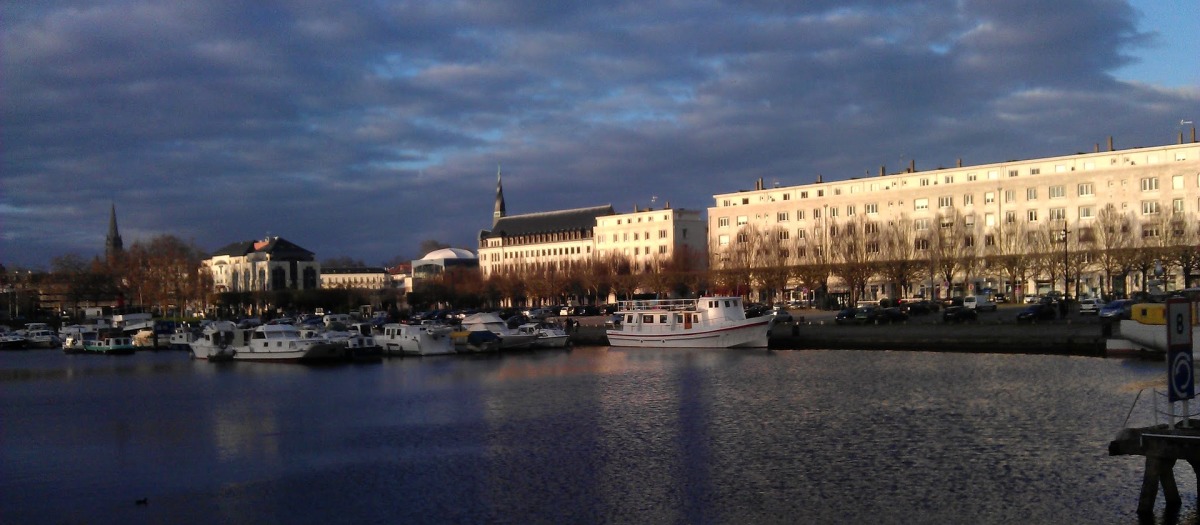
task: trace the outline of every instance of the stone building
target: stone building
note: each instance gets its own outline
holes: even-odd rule
[[[318,289],[321,282],[321,269],[313,253],[285,239],[278,237],[270,237],[261,240],[235,242],[218,250],[208,259],[202,261],[202,266],[211,272],[215,292],[225,292],[263,291],[291,289],[300,290]]]

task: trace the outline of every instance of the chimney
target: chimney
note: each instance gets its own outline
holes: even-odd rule
[[[915,159],[910,159],[910,164],[908,170],[909,173],[914,173],[915,171]]]
[[[1096,153],[1100,152],[1099,145],[1099,143],[1095,143],[1094,146],[1094,152]]]
[[[880,176],[885,176],[886,172],[886,167],[885,165],[881,165],[879,173]]]
[[[822,183],[823,181],[822,175],[818,173],[816,182],[818,183]]]
[[[1114,144],[1113,137],[1109,135],[1108,140],[1108,151],[1114,151]]]
[[[667,210],[671,209],[669,201],[666,201],[665,204],[664,209]]]
[[[763,178],[760,177],[758,180],[758,189],[761,190],[765,188],[764,185]]]
[[[957,167],[960,168],[963,166],[963,163],[961,158],[958,158],[957,161]]]
[[[637,204],[635,203],[633,208],[633,212],[635,213],[639,212],[639,209]]]
[[[1183,133],[1181,130],[1178,135],[1178,140],[1177,144],[1183,144]]]
[[[1191,142],[1193,143],[1197,142],[1196,135],[1196,128],[1193,126],[1191,130]]]

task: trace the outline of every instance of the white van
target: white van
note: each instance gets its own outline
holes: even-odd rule
[[[964,308],[980,311],[994,311],[997,309],[997,305],[986,296],[967,296],[963,298],[963,304]]]

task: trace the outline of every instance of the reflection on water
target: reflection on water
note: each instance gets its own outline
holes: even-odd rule
[[[1133,520],[1142,465],[1133,458],[1109,458],[1105,451],[1139,390],[1160,384],[1161,363],[1047,356],[829,351],[626,350],[581,347],[570,351],[459,358],[391,359],[379,364],[327,367],[190,361],[184,353],[139,353],[133,356],[67,356],[53,352],[0,353],[0,521],[9,522],[493,522],[605,522],[748,523],[752,522],[1127,523]],[[1194,507],[1195,478],[1181,469],[1178,477],[1189,513]],[[1151,403],[1142,399],[1129,423],[1151,423]]]

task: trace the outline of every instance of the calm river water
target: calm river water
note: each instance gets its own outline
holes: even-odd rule
[[[1054,356],[840,351],[630,350],[601,347],[477,358],[442,357],[323,367],[280,364],[199,362],[180,352],[141,352],[132,356],[65,355],[57,351],[0,352],[0,523],[1121,523],[1135,523],[1141,458],[1107,456],[1107,447],[1141,388],[1163,386],[1166,366],[1156,362]],[[1196,519],[1196,479],[1184,463],[1176,471],[1184,501],[1183,520]],[[1135,409],[1130,425],[1153,422],[1149,389]]]

